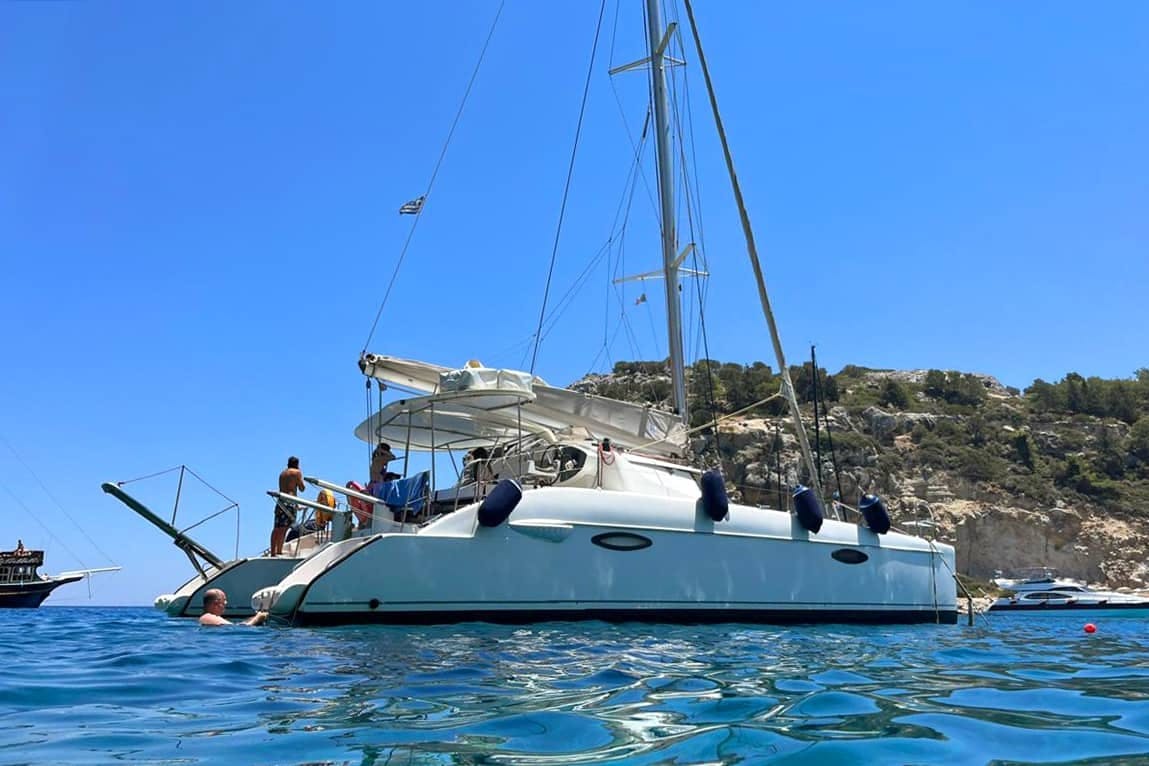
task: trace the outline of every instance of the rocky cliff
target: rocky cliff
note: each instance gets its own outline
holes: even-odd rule
[[[1107,381],[1071,375],[1057,385],[1037,381],[1026,393],[1003,386],[991,376],[937,371],[885,371],[848,367],[838,374],[816,376],[809,365],[791,370],[810,440],[819,448],[823,488],[853,506],[862,492],[874,492],[886,499],[896,526],[935,536],[956,546],[959,572],[986,580],[996,571],[1050,565],[1064,575],[1114,587],[1149,588],[1149,371],[1127,381]],[[694,453],[700,466],[721,463],[731,494],[742,502],[778,508],[794,483],[809,482],[790,418],[778,393],[779,379],[766,365],[697,364],[692,368],[690,382]],[[661,363],[620,363],[611,375],[588,376],[571,387],[587,392],[666,406],[671,384]],[[819,416],[816,442],[813,413],[814,383],[819,385]],[[1092,393],[1072,392],[1076,381],[1093,384]]]

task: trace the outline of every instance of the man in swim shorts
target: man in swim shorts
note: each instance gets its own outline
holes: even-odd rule
[[[284,543],[289,529],[296,521],[296,507],[289,501],[280,499],[276,501],[274,523],[270,544],[270,556],[282,555]],[[295,496],[299,490],[305,489],[302,475],[299,465],[299,457],[291,456],[288,460],[287,467],[279,476],[279,493]]]

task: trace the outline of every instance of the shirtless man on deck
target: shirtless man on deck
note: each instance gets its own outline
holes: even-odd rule
[[[295,521],[296,508],[287,501],[277,500],[275,508],[275,519],[270,544],[270,556],[282,555],[284,543],[289,529]],[[292,456],[288,458],[287,467],[279,476],[279,491],[284,494],[295,496],[299,490],[304,490],[305,486],[299,464],[299,457]]]

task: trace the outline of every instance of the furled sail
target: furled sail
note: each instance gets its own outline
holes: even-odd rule
[[[370,442],[383,441],[393,444],[410,444],[410,449],[452,448],[465,449],[528,435],[538,435],[553,441],[556,435],[582,428],[594,438],[609,438],[618,445],[664,455],[684,455],[687,432],[676,415],[642,405],[590,395],[548,385],[540,379],[519,371],[470,366],[456,370],[417,361],[367,354],[359,363],[365,375],[423,395],[390,403],[355,428],[356,437]]]

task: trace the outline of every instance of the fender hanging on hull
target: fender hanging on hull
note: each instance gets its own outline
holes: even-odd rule
[[[800,484],[794,488],[793,495],[794,509],[801,526],[810,532],[816,534],[821,529],[824,519],[824,514],[819,500],[811,489]]]
[[[890,531],[891,522],[887,508],[879,496],[872,494],[866,494],[860,500],[859,509],[862,513],[868,527],[877,534],[884,534]]]
[[[482,502],[477,513],[478,520],[481,525],[487,527],[497,527],[507,519],[522,498],[522,491],[520,485],[512,479],[502,479],[492,490]]]
[[[728,516],[729,508],[729,501],[722,475],[717,469],[711,469],[702,474],[700,483],[701,487],[701,502],[709,517],[715,521],[721,521]]]

